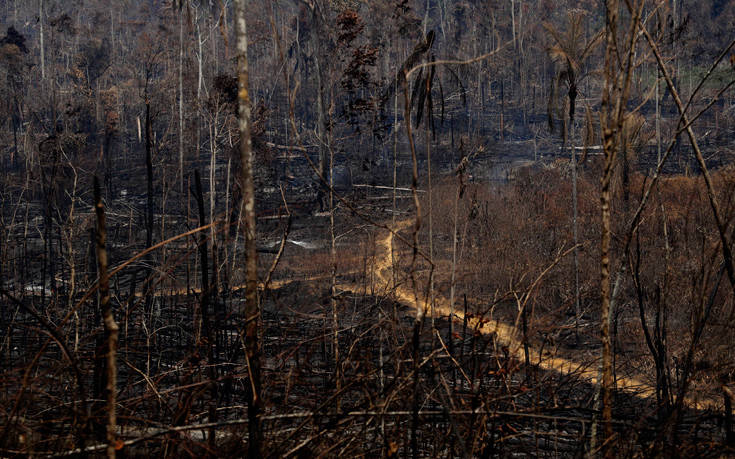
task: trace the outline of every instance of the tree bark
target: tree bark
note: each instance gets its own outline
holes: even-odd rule
[[[611,198],[610,185],[615,156],[617,151],[616,139],[617,133],[614,127],[615,120],[609,119],[611,108],[611,96],[616,85],[615,61],[618,4],[617,0],[606,0],[606,39],[605,66],[605,87],[603,91],[601,106],[601,121],[603,133],[604,167],[600,193],[602,225],[601,238],[601,301],[600,324],[602,347],[602,420],[604,428],[603,451],[603,457],[608,458],[613,458],[613,449],[610,444],[613,433],[612,424],[612,364],[610,330],[608,318],[610,314],[610,259],[611,219],[610,204]]]
[[[116,356],[119,328],[113,316],[110,304],[108,265],[108,259],[106,249],[106,233],[105,212],[101,197],[99,181],[95,175],[94,182],[94,191],[97,222],[96,242],[97,250],[97,261],[99,273],[99,285],[100,303],[107,345],[105,383],[105,389],[107,400],[107,415],[106,436],[108,445],[106,451],[108,458],[116,458],[116,432],[117,428],[116,419],[116,385],[117,375]]]
[[[216,356],[214,352],[214,335],[212,329],[210,317],[210,300],[212,296],[212,286],[209,279],[208,252],[207,236],[204,232],[200,232],[199,250],[201,263],[201,280],[202,284],[201,288],[200,309],[202,324],[202,332],[197,343],[197,347],[200,347],[203,339],[206,339],[206,345],[208,364],[208,376],[210,380],[210,393],[209,422],[213,423],[217,422],[217,414],[216,409],[218,401],[218,395],[216,379]],[[204,201],[200,173],[196,169],[195,176],[196,197],[199,215],[199,223],[202,227],[206,225],[206,218],[204,210]],[[214,428],[210,430],[209,444],[210,448],[215,449],[215,435]]]
[[[42,80],[45,79],[45,61],[44,38],[44,30],[43,23],[44,25],[43,14],[43,0],[39,0],[39,10],[40,44],[40,56],[41,72],[41,76]]]
[[[323,51],[324,47],[322,40],[322,35],[325,29],[324,19],[319,15],[323,13],[322,6],[315,2],[312,11],[312,22],[315,28],[312,32],[313,54],[316,68],[317,90],[317,123],[316,130],[318,137],[319,152],[318,171],[322,178],[325,176],[328,161],[327,154],[327,150],[325,142],[326,120],[325,112],[327,106],[325,85],[327,73],[325,67],[328,66],[328,59]],[[324,184],[319,180],[318,187],[323,188]],[[320,199],[320,208],[322,204]]]
[[[329,200],[330,222],[330,262],[331,266],[330,281],[330,302],[332,311],[333,329],[333,339],[335,374],[335,390],[337,394],[335,401],[335,411],[339,412],[340,408],[340,394],[342,386],[342,379],[339,346],[339,322],[338,307],[336,299],[337,294],[336,285],[337,263],[335,231],[335,227],[334,184],[333,176],[334,172],[334,154],[330,143],[328,146],[329,154]]]
[[[575,277],[575,339],[579,345],[579,322],[581,315],[579,269],[578,229],[578,192],[577,187],[578,183],[578,171],[575,145],[574,140],[575,131],[574,127],[574,118],[576,99],[576,82],[572,81],[568,96],[570,105],[569,112],[569,136],[568,141],[570,146],[572,171],[572,196],[573,218],[573,236],[574,250],[573,252]]]
[[[153,201],[153,180],[152,157],[152,132],[150,114],[150,104],[146,99],[146,122],[145,126],[146,140],[145,149],[146,153],[147,189],[146,224],[146,248],[151,248],[153,241],[153,222],[154,218]],[[153,300],[151,285],[152,285],[152,277],[154,273],[152,255],[147,256],[148,264],[148,277],[146,283],[146,293],[145,310],[147,314],[151,311]]]
[[[183,14],[179,11],[179,43],[180,47],[179,52],[178,90],[179,96],[178,116],[179,120],[179,163],[180,193],[183,194],[184,173],[183,170],[184,145],[183,136],[184,138],[183,129],[183,56],[184,52],[183,43]]]
[[[241,216],[245,242],[245,337],[246,356],[250,381],[248,388],[248,410],[249,432],[248,458],[256,458],[261,456],[262,432],[259,417],[261,410],[260,351],[258,328],[260,313],[257,294],[257,266],[255,236],[255,205],[253,171],[253,158],[250,121],[251,115],[249,88],[247,45],[247,32],[245,16],[246,7],[245,0],[235,0],[236,45],[238,81],[238,112],[240,136],[240,146],[243,211]]]

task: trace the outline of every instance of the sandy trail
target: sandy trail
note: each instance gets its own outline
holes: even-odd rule
[[[572,360],[547,354],[541,355],[538,349],[529,346],[529,357],[531,362],[537,362],[539,368],[563,374],[573,374],[593,384],[597,384],[601,377],[598,368],[599,363],[579,363]],[[478,325],[478,318],[469,317],[467,323],[473,330],[476,326],[483,334],[495,334],[497,341],[508,348],[510,355],[521,361],[525,360],[523,345],[517,328],[493,319]],[[375,265],[375,276],[387,291],[391,291],[393,266],[391,253],[394,241],[394,233],[411,225],[412,221],[408,220],[397,223],[395,230],[376,241],[378,248]],[[618,376],[616,380],[617,389],[642,398],[655,398],[655,387],[634,377]],[[414,292],[411,288],[403,285],[392,289],[397,300],[415,309],[424,306],[416,303]],[[450,301],[436,292],[434,311],[436,317],[444,316],[450,317]],[[688,397],[686,401],[690,407],[717,409],[721,407],[711,399],[698,400]],[[455,320],[464,321],[464,313],[455,307],[453,313]]]

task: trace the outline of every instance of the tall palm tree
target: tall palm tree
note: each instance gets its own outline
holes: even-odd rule
[[[574,142],[575,112],[579,84],[591,73],[584,73],[584,64],[592,54],[603,35],[601,30],[588,38],[585,24],[585,12],[580,10],[572,10],[568,14],[566,27],[563,32],[558,30],[551,22],[542,24],[552,39],[553,43],[548,50],[549,55],[559,67],[557,75],[551,86],[549,118],[550,125],[553,130],[553,106],[556,101],[555,93],[558,86],[565,85],[567,90],[565,101],[568,109],[568,118],[561,117],[564,121],[562,131],[563,140],[562,150],[569,146],[572,170],[572,190],[574,254],[575,278],[575,339],[579,340],[578,329],[579,319],[581,314],[579,276],[578,235],[577,161]]]

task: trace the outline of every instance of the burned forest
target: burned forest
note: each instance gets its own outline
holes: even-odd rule
[[[517,457],[735,457],[735,259],[735,0],[1,0],[0,10],[0,457],[494,458]]]

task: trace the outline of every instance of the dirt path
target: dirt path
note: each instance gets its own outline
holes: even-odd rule
[[[564,374],[575,374],[593,384],[598,384],[601,376],[598,370],[598,361],[581,363],[568,359],[547,354],[541,355],[538,349],[531,347],[529,351],[530,362],[537,363],[539,368]],[[481,332],[487,334],[495,333],[498,342],[507,347],[510,355],[521,361],[525,360],[524,349],[517,328],[497,320],[491,320],[478,326],[478,318],[470,317],[467,321],[468,326],[472,328],[478,327]],[[377,240],[378,252],[375,264],[375,276],[386,291],[390,291],[392,284],[392,257],[391,253],[394,241],[393,231]],[[618,376],[616,380],[618,390],[621,390],[641,398],[655,398],[655,388],[634,377]],[[416,303],[413,290],[406,286],[399,286],[392,290],[398,301],[415,309],[423,306]],[[450,317],[450,301],[436,292],[434,309],[436,316]],[[711,399],[701,400],[695,400],[690,397],[685,400],[690,407],[717,409],[721,407]],[[455,307],[453,314],[455,319],[461,322],[465,319],[464,314]],[[394,231],[399,231],[411,225],[411,220],[398,223]]]

